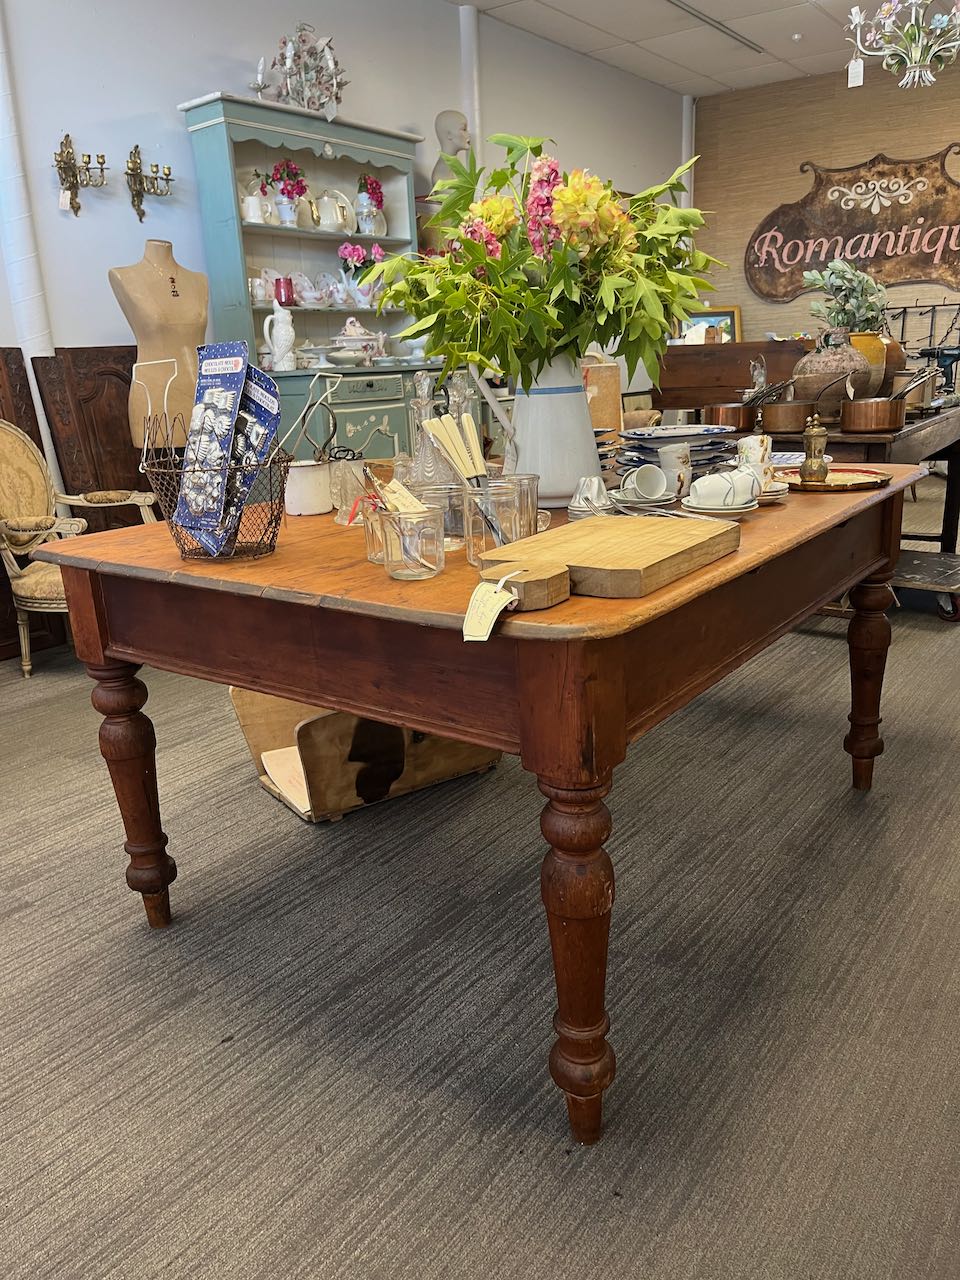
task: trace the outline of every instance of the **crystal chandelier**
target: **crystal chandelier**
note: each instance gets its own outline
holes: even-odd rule
[[[901,88],[926,87],[935,84],[935,73],[954,62],[960,49],[960,0],[946,12],[940,11],[928,17],[927,12],[937,0],[888,0],[880,5],[873,17],[868,19],[866,13],[857,5],[851,10],[847,27],[854,34],[847,40],[856,47],[855,59],[860,55],[883,57],[883,68],[895,74],[903,74],[899,84]]]

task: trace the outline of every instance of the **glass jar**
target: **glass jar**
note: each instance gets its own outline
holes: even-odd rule
[[[384,553],[383,536],[379,510],[372,508],[367,508],[363,522],[367,560],[372,563],[379,564],[384,564]]]
[[[464,488],[464,528],[468,561],[480,568],[482,553],[517,540],[520,536],[522,494],[513,477],[492,480],[483,488]]]
[[[439,507],[429,505],[425,511],[408,513],[385,511],[379,512],[377,517],[382,533],[384,567],[389,576],[403,580],[413,580],[429,578],[441,572],[444,566],[443,510]]]
[[[464,523],[464,498],[463,487],[461,483],[429,485],[425,484],[409,483],[408,487],[413,495],[426,505],[440,507],[443,512],[444,534],[444,552],[458,551],[463,549],[465,544]]]

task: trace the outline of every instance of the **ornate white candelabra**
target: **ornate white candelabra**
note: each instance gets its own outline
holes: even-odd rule
[[[929,16],[927,11],[939,0],[888,0],[879,6],[871,19],[859,5],[851,10],[847,27],[854,34],[847,38],[860,56],[882,57],[885,70],[902,76],[899,88],[929,87],[935,83],[935,73],[954,62],[960,49],[960,2]]]

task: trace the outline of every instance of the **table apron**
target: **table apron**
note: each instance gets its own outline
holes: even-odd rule
[[[245,595],[97,573],[91,587],[99,590],[98,610],[105,635],[104,656],[284,697],[515,753],[519,750],[516,643],[498,636],[482,645],[465,644],[460,632]],[[71,608],[83,585],[71,581],[81,571],[64,568]],[[78,656],[89,661],[98,659],[82,651],[78,636]]]
[[[889,563],[889,503],[872,507],[817,538],[715,589],[708,597],[694,601],[655,620],[625,638],[627,725],[629,740],[636,739],[780,637],[873,572]]]

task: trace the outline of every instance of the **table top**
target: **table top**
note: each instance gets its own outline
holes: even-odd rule
[[[286,517],[274,555],[255,560],[182,560],[163,522],[80,536],[38,548],[33,558],[105,574],[245,594],[459,631],[467,605],[480,576],[462,552],[448,554],[445,571],[433,579],[409,582],[390,579],[381,566],[366,561],[363,530],[335,525],[332,516]],[[507,615],[498,626],[499,634],[520,638],[557,641],[608,637],[629,632],[814,538],[910,485],[925,473],[916,466],[884,465],[893,478],[887,488],[838,494],[791,493],[783,503],[757,509],[742,519],[739,550],[643,598],[605,599],[577,596],[546,611]]]

